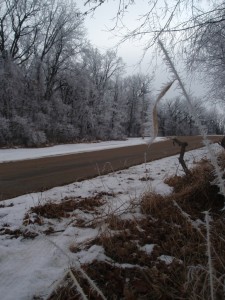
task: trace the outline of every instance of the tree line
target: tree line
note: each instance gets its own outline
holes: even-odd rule
[[[22,145],[31,147],[55,143],[68,143],[78,141],[101,139],[117,139],[145,135],[149,120],[149,107],[153,101],[151,82],[152,78],[148,75],[138,74],[124,76],[125,66],[122,60],[115,51],[108,51],[102,53],[91,45],[86,39],[83,16],[73,2],[53,0],[44,1],[40,0],[0,0],[0,142],[0,146]],[[171,122],[169,107],[176,105],[177,101],[172,101],[170,105],[162,106],[159,112],[160,125],[162,134],[176,134],[177,130]],[[189,118],[183,116],[183,121],[194,130],[185,134],[195,134],[194,127]]]

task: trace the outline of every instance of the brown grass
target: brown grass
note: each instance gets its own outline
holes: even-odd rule
[[[142,197],[141,202],[141,212],[145,214],[153,214],[157,212],[158,212],[159,208],[160,210],[162,206],[162,202],[163,202],[163,206],[167,205],[163,196],[155,193],[153,192],[149,192]]]
[[[74,282],[69,274],[68,273],[64,279],[64,284],[60,286],[59,286],[57,290],[53,292],[49,299],[50,300],[60,299],[69,300],[78,300],[82,299],[80,294],[78,293],[74,284]],[[83,277],[79,271],[75,269],[71,269],[71,271],[73,275],[76,279],[86,295],[88,296],[88,299],[95,300],[102,300],[102,299],[96,292],[96,291],[91,288],[87,280]]]
[[[210,183],[214,180],[211,164],[203,160],[190,174],[183,177],[174,176],[165,181],[175,189],[171,195],[165,197],[154,193],[149,193],[143,196],[140,203],[140,208],[143,215],[143,219],[125,220],[113,215],[108,218],[108,230],[100,235],[96,240],[91,242],[87,247],[93,244],[97,244],[103,246],[106,256],[111,259],[113,263],[96,261],[83,267],[86,272],[97,284],[107,299],[124,299],[128,300],[139,299],[163,299],[167,300],[186,299],[197,300],[210,299],[208,264],[208,260],[206,248],[206,231],[204,223],[204,215],[202,211],[210,209],[210,215],[212,219],[210,229],[212,249],[212,259],[214,274],[215,299],[224,299],[225,257],[225,231],[224,212],[220,210],[224,204],[224,198],[218,194],[218,188]],[[78,299],[74,289],[66,283],[49,299]],[[85,283],[80,281],[89,299],[99,299],[97,295],[93,295],[90,288],[85,288]],[[155,245],[150,255],[143,251],[141,247],[147,244]],[[174,258],[171,263],[167,264],[159,259],[163,254]],[[200,224],[197,229],[193,222],[200,219]],[[131,264],[130,268],[123,264]],[[75,294],[71,296],[72,290]]]
[[[40,216],[47,218],[57,218],[57,219],[69,217],[72,215],[70,213],[77,209],[86,210],[84,211],[94,212],[96,207],[103,205],[105,201],[104,201],[103,197],[106,193],[100,193],[95,196],[88,198],[67,198],[63,199],[60,203],[49,202],[43,205],[39,205],[31,208],[31,213],[34,213]]]
[[[219,191],[218,187],[212,184],[214,177],[213,167],[208,161],[203,161],[192,170],[191,169],[190,175],[181,177],[175,176],[165,180],[165,184],[166,183],[174,188],[174,192],[167,199],[172,199],[177,201],[182,208],[189,214],[196,218],[203,219],[203,211],[209,210],[213,213],[219,213],[224,205],[224,197],[218,193]]]

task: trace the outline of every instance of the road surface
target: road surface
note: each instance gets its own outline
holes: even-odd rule
[[[120,169],[143,163],[145,160],[150,161],[173,155],[178,154],[180,150],[179,146],[174,146],[171,140],[164,141],[152,144],[148,149],[146,145],[140,145],[90,152],[59,156],[12,162],[4,163],[0,163],[0,200],[9,199],[21,195],[33,192],[39,192],[53,187],[65,185],[77,181],[94,177],[100,174],[105,174]],[[177,137],[182,141],[188,142],[187,151],[202,147],[202,139],[199,135],[192,137]],[[211,141],[216,141],[220,140],[219,136],[210,137]]]

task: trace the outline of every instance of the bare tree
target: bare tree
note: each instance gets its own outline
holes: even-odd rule
[[[192,37],[191,42],[187,48],[190,54],[188,57],[188,66],[192,69],[199,69],[205,73],[203,74],[207,74],[207,82],[210,87],[210,94],[211,98],[220,100],[225,101],[224,92],[225,94],[225,26],[225,16],[223,19],[221,15],[225,15],[225,2],[224,5],[215,15],[219,21],[210,23],[204,28],[200,28],[196,31]]]
[[[126,108],[127,106],[126,112],[127,116],[126,117],[126,121],[127,135],[131,137],[134,136],[144,136],[144,131],[145,119],[148,106],[148,100],[147,95],[150,91],[151,85],[151,80],[150,76],[141,74],[134,74],[136,75],[131,75],[125,78],[123,84],[124,88],[124,92],[126,100]]]
[[[33,53],[33,48],[37,40],[37,36],[41,25],[41,21],[38,16],[42,10],[42,1],[24,0],[1,0],[0,3],[1,8],[0,15],[0,51],[7,50],[12,58],[20,64],[29,59],[29,58]]]
[[[56,0],[50,0],[44,8],[41,18],[43,26],[38,37],[38,42],[35,46],[35,53],[39,60],[39,73],[42,69],[45,77],[46,89],[45,88],[44,98],[49,100],[51,97],[54,90],[58,89],[57,80],[57,75],[60,69],[67,67],[68,61],[73,59],[74,56],[77,56],[84,41],[84,36],[83,21],[77,10],[75,5],[72,2],[68,4],[64,2]]]

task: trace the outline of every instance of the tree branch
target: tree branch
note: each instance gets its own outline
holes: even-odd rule
[[[184,142],[181,141],[175,138],[171,139],[173,140],[173,145],[177,144],[177,145],[181,147],[179,161],[186,175],[189,175],[190,173],[190,171],[189,171],[183,158],[184,158],[185,150],[185,149],[188,145],[188,143]]]

